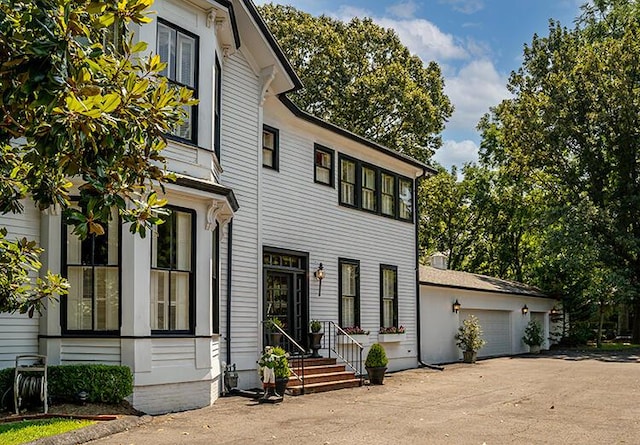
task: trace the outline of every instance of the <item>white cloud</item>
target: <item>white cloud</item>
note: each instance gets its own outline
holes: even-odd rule
[[[413,1],[409,0],[409,1],[397,3],[386,8],[386,12],[391,15],[400,18],[406,19],[414,17],[418,9],[418,5]]]
[[[439,3],[450,4],[454,10],[467,14],[472,14],[484,8],[484,4],[482,0],[440,0]]]
[[[474,142],[470,140],[457,141],[451,140],[445,140],[441,148],[437,150],[433,158],[437,162],[443,166],[449,171],[453,165],[455,165],[460,168],[467,162],[478,162],[478,145]]]
[[[454,113],[447,125],[447,131],[464,130],[468,131],[475,128],[482,115],[489,111],[489,107],[497,105],[504,99],[508,98],[510,94],[506,87],[507,79],[499,74],[490,60],[474,60],[460,69],[455,75],[445,79],[445,92],[455,107]]]

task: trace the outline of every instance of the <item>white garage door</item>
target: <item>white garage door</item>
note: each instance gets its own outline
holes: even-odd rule
[[[501,355],[508,355],[512,353],[510,311],[474,310],[460,310],[460,323],[470,315],[475,315],[479,320],[483,333],[483,338],[488,342],[478,353],[478,357]]]

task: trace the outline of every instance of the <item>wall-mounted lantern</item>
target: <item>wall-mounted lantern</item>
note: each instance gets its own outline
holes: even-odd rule
[[[324,272],[324,268],[322,263],[320,263],[316,271],[314,271],[314,276],[319,282],[319,291],[318,296],[321,296],[321,287],[322,279],[323,281],[325,275]]]
[[[457,299],[456,299],[452,306],[452,312],[457,313],[458,313],[461,307],[461,305]]]
[[[521,310],[523,315],[526,315],[529,311],[529,309],[526,304],[522,307],[522,309]]]

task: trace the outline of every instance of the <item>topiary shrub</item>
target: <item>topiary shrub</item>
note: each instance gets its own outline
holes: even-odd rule
[[[95,364],[80,364],[78,365],[49,366],[49,379],[48,386],[50,396],[62,401],[72,401],[78,392],[85,390],[88,394],[88,402],[118,404],[133,392],[133,377],[131,371],[127,366]]]
[[[388,361],[384,347],[379,343],[374,343],[369,350],[365,363],[365,367],[370,368],[383,367],[387,367]]]

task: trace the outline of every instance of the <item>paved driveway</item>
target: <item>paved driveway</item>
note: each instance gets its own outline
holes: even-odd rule
[[[481,361],[475,365],[451,364],[442,372],[423,369],[411,370],[388,375],[383,386],[373,386],[288,398],[279,405],[257,405],[250,399],[235,397],[219,399],[213,407],[187,412],[159,416],[143,426],[91,443],[133,445],[199,444],[354,444],[640,444],[640,357],[634,355],[604,356],[573,356],[553,356],[502,358]]]

